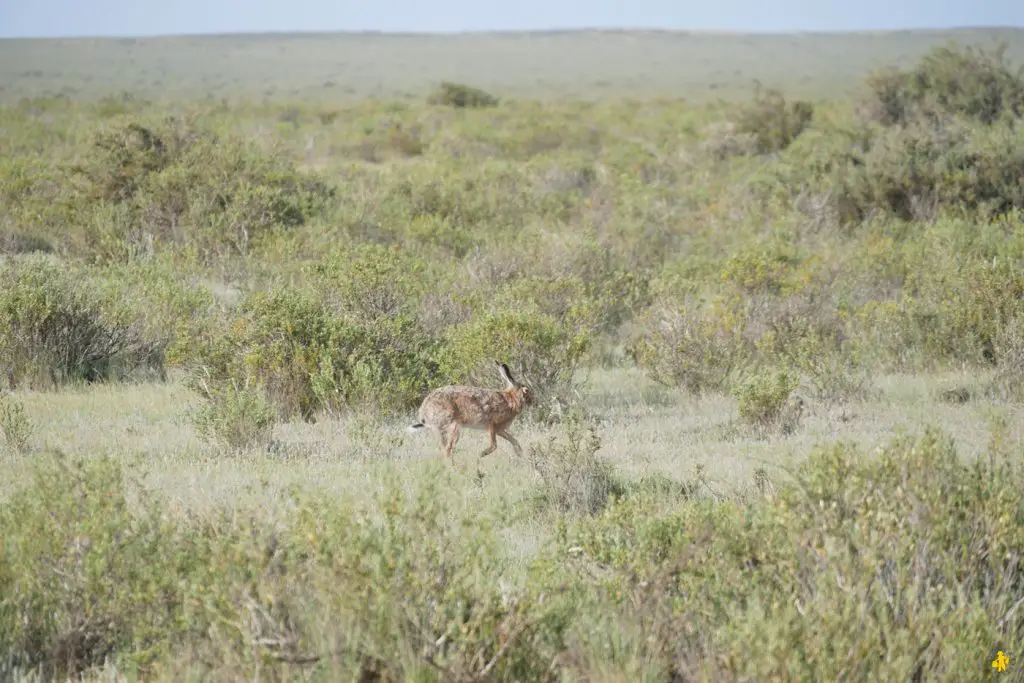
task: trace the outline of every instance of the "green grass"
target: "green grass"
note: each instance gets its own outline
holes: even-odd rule
[[[487,61],[523,36],[331,38],[368,44],[352,91],[330,100],[252,90],[253,55],[214,101],[195,68],[153,99],[127,67],[108,68],[104,50],[139,50],[137,67],[164,49],[169,70],[209,49],[262,49],[286,88],[320,88],[320,76],[290,75],[293,43],[322,50],[325,36],[101,41],[92,58],[103,77],[69,98],[38,97],[0,105],[0,210],[0,679],[9,680],[521,681],[988,680],[997,651],[1008,653],[1013,681],[1024,649],[1024,392],[1024,200],[1018,176],[1024,153],[1024,75],[994,54],[939,50],[915,57],[938,33],[895,36],[639,36],[668,46],[643,61],[699,47],[704,60],[647,72],[639,56],[609,61],[608,87],[591,87],[604,72],[581,59],[575,89],[556,91],[575,74],[561,65],[541,83],[529,60],[568,64],[537,47],[511,68]],[[448,463],[434,434],[406,432],[426,391],[448,382],[500,386],[493,359],[506,360],[539,399],[510,428],[525,449],[520,460],[504,442],[484,460],[485,434],[466,430]],[[788,71],[782,92],[742,93],[738,75],[702,103],[721,63]],[[439,92],[425,52],[480,44],[474,72],[436,74],[496,95],[497,100],[453,82]],[[596,33],[535,36],[546,50],[580,50]],[[906,67],[859,81],[869,56]],[[838,49],[853,40],[844,61],[800,57],[799,50]],[[29,75],[9,88],[53,89],[48,76]],[[93,100],[109,86],[143,95]],[[56,60],[83,42],[64,41],[46,59]],[[372,58],[390,40],[389,61]],[[0,50],[41,46],[7,41]]]
[[[358,496],[364,483],[376,467],[438,459],[441,450],[434,435],[404,433],[405,421],[373,422],[361,429],[349,419],[325,419],[313,425],[289,423],[275,429],[273,455],[255,449],[238,458],[221,458],[202,441],[186,417],[196,399],[176,383],[24,394],[21,398],[33,423],[49,427],[38,435],[38,448],[79,456],[105,452],[127,463],[142,462],[158,489],[181,492],[182,499],[203,507],[231,501],[246,487],[268,477],[279,494],[293,483],[325,484],[332,490]],[[944,428],[955,440],[965,459],[972,460],[986,452],[990,415],[1002,413],[1009,418],[1014,442],[1024,436],[1017,407],[974,401],[962,406],[941,403],[936,396],[943,387],[976,385],[978,379],[961,373],[914,377],[891,375],[878,378],[879,397],[829,410],[820,408],[806,415],[799,433],[760,440],[742,429],[735,399],[718,396],[697,399],[661,388],[635,371],[603,370],[592,379],[587,402],[593,416],[604,424],[602,451],[632,480],[656,473],[683,480],[700,464],[725,495],[741,492],[751,483],[754,468],[797,465],[817,443],[841,440],[872,446],[901,430],[915,434],[930,425]],[[503,447],[482,465],[498,490],[509,486],[511,476],[523,492],[533,485],[536,476]],[[484,433],[468,432],[458,447],[455,466],[475,477],[476,454],[487,444]],[[223,474],[209,481],[231,487],[231,496],[192,487],[208,467]],[[524,433],[523,443],[540,442],[550,429],[528,422],[516,430]],[[377,440],[395,443],[384,454],[374,452]]]
[[[1024,57],[1024,31],[1007,28],[822,34],[740,34],[667,31],[574,31],[446,35],[286,34],[104,39],[8,39],[0,41],[0,98],[7,101],[45,94],[63,94],[73,98],[93,98],[127,91],[136,96],[166,102],[184,97],[335,102],[364,99],[420,98],[441,81],[467,82],[502,96],[604,99],[623,97],[683,97],[700,102],[748,95],[755,81],[801,96],[834,97],[853,87],[867,69],[888,65],[909,66],[930,48],[952,41],[989,47],[996,41],[1006,41],[1014,58]]]

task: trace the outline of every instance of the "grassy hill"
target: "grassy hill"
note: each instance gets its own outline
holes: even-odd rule
[[[84,39],[13,39],[0,41],[0,101],[48,93],[88,98],[126,91],[151,99],[197,96],[240,98],[352,100],[367,97],[418,97],[442,79],[472,83],[507,96],[558,96],[597,98],[659,95],[703,100],[747,94],[755,80],[799,96],[829,96],[845,92],[869,69],[884,65],[908,66],[930,48],[951,41],[990,47],[997,42],[1007,42],[1009,57],[1024,57],[1024,28],[854,33],[738,34],[637,30],[602,30],[439,35],[335,34],[286,34]]]

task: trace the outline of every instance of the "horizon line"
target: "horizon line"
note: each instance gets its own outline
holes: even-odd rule
[[[694,34],[720,36],[756,36],[760,37],[806,35],[839,35],[958,32],[971,31],[1024,31],[1024,26],[1012,25],[958,25],[945,27],[920,27],[869,29],[804,29],[782,30],[693,29],[637,26],[631,27],[616,27],[604,26],[531,29],[478,29],[443,31],[395,31],[372,29],[350,30],[303,30],[236,31],[152,34],[109,34],[0,36],[0,40],[8,41],[29,40],[136,40],[198,38],[313,36],[365,36],[407,38],[554,34],[577,33],[649,33]]]

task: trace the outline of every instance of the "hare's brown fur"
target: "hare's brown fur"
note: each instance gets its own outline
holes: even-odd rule
[[[457,385],[438,388],[428,394],[421,405],[418,415],[419,422],[411,426],[413,430],[428,427],[439,432],[445,456],[452,460],[452,452],[458,440],[460,427],[475,429],[487,429],[490,444],[480,455],[485,456],[493,452],[497,447],[496,437],[500,436],[511,444],[517,456],[521,456],[522,450],[518,442],[506,430],[518,416],[530,399],[529,389],[514,380],[507,365],[494,361],[507,386],[504,390],[497,390]]]

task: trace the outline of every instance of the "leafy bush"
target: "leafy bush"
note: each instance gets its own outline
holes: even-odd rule
[[[819,339],[812,337],[807,337],[788,343],[778,357],[803,376],[807,390],[812,398],[823,403],[840,403],[850,400],[863,400],[871,395],[871,372],[869,367],[858,358],[858,354],[851,348],[829,348]]]
[[[277,418],[277,412],[260,389],[231,383],[214,389],[204,382],[198,381],[207,400],[192,416],[199,435],[220,442],[231,449],[238,450],[267,445]]]
[[[389,157],[408,158],[423,155],[427,147],[420,126],[404,127],[401,122],[387,122],[378,129],[364,128],[364,136],[356,143],[348,147],[351,152],[363,160],[372,163],[378,163],[386,161]]]
[[[413,407],[434,379],[435,343],[408,317],[401,315],[370,320],[333,315],[316,296],[285,286],[270,293],[257,292],[245,298],[224,329],[211,331],[196,342],[190,385],[210,400],[233,382],[262,391],[284,420],[297,414],[311,420],[317,412],[366,405],[385,411]]]
[[[594,515],[583,514],[560,523],[556,538],[514,576],[490,517],[452,506],[465,495],[437,462],[387,477],[371,503],[340,502],[333,493],[293,493],[279,510],[224,509],[193,516],[177,514],[161,499],[125,477],[121,465],[103,456],[78,462],[46,455],[32,465],[31,475],[0,501],[0,667],[6,672],[32,671],[43,678],[71,678],[105,662],[150,681],[198,669],[208,678],[289,679],[301,662],[313,678],[403,680],[420,676],[485,680],[591,679],[622,673],[689,680],[759,678],[906,680],[910,679],[973,680],[991,648],[1016,652],[1024,642],[1020,556],[1024,555],[1024,472],[994,440],[987,455],[964,463],[948,438],[930,431],[919,437],[899,437],[870,455],[846,443],[820,447],[783,483],[748,501],[703,499],[692,495],[615,495]],[[566,442],[583,464],[594,450],[584,428]]]
[[[75,672],[125,652],[135,655],[140,663],[161,652],[156,646],[183,636],[189,629],[181,604],[181,580],[190,564],[201,556],[188,554],[185,542],[176,549],[168,543],[168,527],[160,521],[159,509],[145,505],[138,515],[125,499],[128,487],[117,464],[104,458],[77,464],[51,454],[39,460],[28,483],[0,505],[0,645],[0,667],[41,668],[40,672],[57,678],[60,672]]]
[[[50,229],[55,225],[62,226],[66,218],[60,206],[66,190],[62,175],[52,160],[38,154],[22,154],[12,151],[5,154],[0,153],[0,254],[19,254],[35,252],[53,253],[64,235]]]
[[[193,351],[191,341],[212,325],[219,313],[214,295],[209,286],[196,282],[200,276],[183,268],[172,259],[156,259],[124,264],[109,264],[89,269],[98,284],[109,297],[118,299],[128,308],[141,313],[141,323],[145,336],[168,341],[164,361],[168,367],[179,367],[184,365]]]
[[[407,156],[418,156],[423,154],[425,150],[425,146],[421,138],[421,134],[418,128],[404,129],[401,124],[396,124],[389,129],[388,140],[390,146]]]
[[[580,413],[572,412],[563,423],[564,440],[560,440],[557,434],[552,434],[543,446],[531,445],[528,457],[533,467],[541,477],[542,485],[537,494],[543,504],[551,506],[561,514],[590,515],[599,513],[613,498],[624,494],[626,488],[618,478],[611,463],[597,454],[602,444],[595,424],[589,423]]]
[[[784,433],[790,433],[798,426],[802,407],[802,400],[796,397],[791,401],[791,395],[799,383],[799,378],[786,369],[758,370],[749,375],[735,386],[732,392],[739,403],[739,413],[742,420],[761,431],[778,430]]]
[[[8,231],[0,230],[0,254],[24,254],[36,252],[47,253],[53,253],[53,247],[44,236],[17,231]]]
[[[445,81],[440,84],[436,91],[429,96],[428,102],[433,105],[443,105],[458,108],[481,108],[497,106],[499,102],[498,98],[482,90],[467,85]]]
[[[497,359],[508,364],[516,378],[528,385],[540,404],[552,399],[569,401],[576,390],[576,370],[591,341],[590,333],[548,315],[519,311],[484,312],[464,323],[455,326],[447,332],[439,370],[441,375],[457,382],[470,382],[487,386],[497,380],[492,360]]]
[[[125,479],[120,465],[105,457],[76,462],[48,456],[35,463],[31,478],[0,505],[0,671],[32,671],[46,678],[74,677],[104,661],[149,680],[175,676],[196,666],[216,680],[244,672],[246,678],[287,679],[298,663],[314,664],[326,678],[401,680],[440,670],[453,680],[534,680],[543,676],[559,647],[558,635],[565,621],[553,602],[525,587],[501,585],[504,566],[493,529],[476,515],[456,518],[446,502],[457,497],[439,486],[444,477],[439,469],[424,471],[413,494],[397,481],[386,481],[377,500],[361,509],[338,502],[330,493],[294,495],[287,513],[277,516],[224,509],[197,518],[167,515],[167,502]]]
[[[152,128],[133,122],[121,128],[101,131],[96,135],[93,154],[69,170],[78,190],[71,198],[70,212],[86,223],[93,214],[103,217],[86,237],[85,250],[103,259],[118,261],[166,246],[186,247],[208,262],[225,255],[248,253],[262,236],[274,230],[292,228],[319,214],[334,196],[334,190],[313,175],[300,173],[291,165],[250,142],[219,139],[185,120],[171,120]]]
[[[993,342],[993,348],[996,370],[994,389],[1006,399],[1017,401],[1024,401],[1024,318],[1016,317],[1000,327]]]
[[[430,275],[427,265],[420,257],[395,245],[362,244],[327,254],[306,270],[316,281],[316,287],[322,294],[321,298],[331,311],[363,320],[370,320],[402,314],[411,315],[416,312],[419,297],[430,288]]]
[[[500,287],[496,297],[518,302],[522,310],[533,311],[562,320],[566,325],[594,335],[613,333],[639,308],[648,301],[648,281],[642,276],[628,271],[597,268],[587,268],[585,263],[571,271],[594,271],[580,275],[575,273],[552,277],[520,277]]]
[[[905,220],[932,220],[941,208],[965,209],[992,216],[1024,207],[1024,187],[1020,182],[1019,170],[1024,162],[1024,138],[1014,126],[1005,123],[983,128],[962,120],[951,120],[939,125],[916,124],[880,131],[870,147],[855,163],[838,167],[832,182],[838,186],[835,201],[856,208],[856,217],[862,219],[880,209]]]
[[[1009,213],[1024,201],[1018,173],[1022,163],[1022,139],[1018,124],[1024,112],[1024,71],[1012,69],[1004,60],[1002,47],[991,53],[972,48],[946,47],[931,51],[909,72],[890,70],[874,74],[865,81],[870,93],[866,117],[836,118],[831,128],[818,131],[804,144],[793,145],[785,155],[790,164],[774,166],[767,174],[784,176],[783,187],[800,189],[789,196],[808,206],[807,195],[819,197],[819,209],[841,224],[860,223],[881,212],[908,221],[933,221],[946,210],[975,213],[988,217]]]
[[[644,317],[645,328],[641,336],[630,345],[630,353],[637,364],[654,380],[667,386],[680,386],[694,394],[721,391],[728,387],[734,370],[750,354],[741,337],[742,329],[737,329],[729,318],[699,309],[658,307],[648,312]]]
[[[7,448],[16,453],[25,453],[28,449],[36,427],[27,416],[24,405],[13,397],[0,395],[0,436],[3,440]]]
[[[735,114],[736,133],[752,136],[758,153],[769,153],[781,151],[790,145],[810,124],[813,117],[813,106],[808,102],[800,100],[788,103],[778,90],[770,89],[762,92],[759,88],[752,102],[738,108]]]
[[[731,254],[717,267],[708,266],[709,273],[717,271],[718,291],[708,287],[698,295],[694,286],[669,273],[657,283],[662,301],[635,319],[641,333],[628,349],[634,360],[654,380],[667,386],[681,386],[695,394],[727,390],[733,384],[738,368],[753,363],[787,363],[807,372],[813,380],[826,369],[808,357],[819,353],[848,362],[851,345],[844,342],[848,327],[840,313],[838,298],[828,274],[821,274],[816,259],[804,256],[790,242],[774,238],[762,245],[744,247]]]
[[[1017,264],[1003,259],[966,261],[953,265],[922,258],[914,264],[900,298],[889,302],[870,301],[857,309],[855,330],[861,339],[858,345],[867,348],[880,360],[891,359],[890,366],[895,368],[934,367],[950,363],[990,366],[999,361],[994,349],[997,337],[1012,324],[1018,314],[1020,297],[1024,296],[1024,275]]]
[[[1008,652],[1024,643],[1024,618],[1013,608],[1022,597],[1020,556],[1024,552],[1022,470],[994,453],[969,465],[960,460],[949,440],[930,432],[919,438],[898,437],[872,457],[852,446],[839,444],[818,449],[778,491],[751,504],[690,502],[658,508],[643,500],[627,498],[612,504],[601,516],[581,519],[563,534],[560,545],[579,592],[582,618],[574,620],[564,637],[569,649],[562,660],[576,678],[588,678],[632,665],[650,676],[688,680],[802,679],[964,680],[982,677],[998,648]]]
[[[758,137],[750,132],[741,132],[738,125],[731,121],[726,121],[708,127],[705,131],[699,149],[704,153],[718,160],[725,160],[732,157],[751,156],[759,152],[759,144]]]
[[[328,583],[320,588],[335,596],[334,601],[363,631],[361,640],[348,643],[347,648],[360,647],[394,680],[410,679],[416,671],[440,671],[448,680],[533,679],[543,676],[556,652],[559,617],[557,607],[530,588],[513,585],[502,588],[503,562],[491,523],[476,516],[454,517],[448,502],[453,494],[438,486],[444,475],[434,468],[424,476],[424,485],[411,494],[399,481],[388,481],[375,504],[382,514],[376,519],[347,516],[325,515],[315,513],[316,506],[309,506],[297,534],[309,529],[322,549],[330,538],[349,552],[331,554],[331,572],[320,575]],[[336,577],[344,577],[339,591]]]
[[[949,46],[932,48],[910,72],[891,69],[875,72],[865,80],[868,91],[867,112],[872,119],[886,125],[904,125],[919,119],[941,120],[957,116],[988,124],[1005,117],[1019,117],[1024,115],[1024,71],[1014,68],[1005,58],[1006,45],[1002,44],[991,51],[971,46]]]
[[[142,314],[133,309],[114,293],[104,288],[103,283],[87,277],[86,273],[42,259],[4,262],[0,278],[0,375],[9,387],[50,387],[69,382],[120,379],[153,372],[163,377],[163,352],[169,340],[147,336]]]

